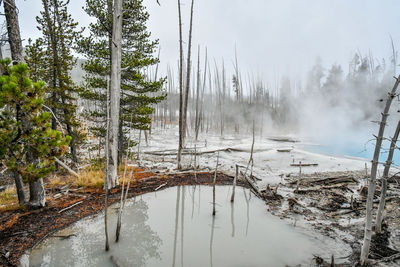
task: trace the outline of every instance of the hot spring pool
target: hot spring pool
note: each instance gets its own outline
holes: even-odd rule
[[[309,267],[315,254],[329,259],[333,253],[336,258],[347,255],[350,248],[342,242],[334,240],[292,225],[268,213],[265,203],[251,194],[249,190],[240,187],[236,187],[236,198],[234,204],[230,202],[231,187],[219,185],[216,189],[217,215],[212,217],[212,186],[185,186],[165,189],[158,192],[150,193],[128,200],[123,216],[120,243],[115,243],[115,229],[118,205],[111,206],[109,210],[109,222],[110,252],[104,252],[104,219],[103,214],[81,220],[70,227],[56,233],[36,247],[29,256],[31,266],[116,266],[124,266],[281,266],[303,264]]]

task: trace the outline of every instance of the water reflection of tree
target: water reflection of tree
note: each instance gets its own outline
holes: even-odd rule
[[[140,199],[133,204],[132,211],[127,222],[127,227],[123,227],[129,232],[128,236],[133,239],[130,243],[128,252],[130,252],[129,256],[131,260],[130,266],[146,266],[147,259],[154,258],[160,260],[161,258],[160,254],[159,249],[162,243],[162,241],[155,231],[153,231],[147,223],[148,219],[148,205],[144,200]]]

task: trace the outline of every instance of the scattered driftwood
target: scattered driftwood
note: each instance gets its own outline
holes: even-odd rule
[[[371,260],[370,263],[372,264],[376,264],[380,262],[390,262],[394,261],[398,259],[400,259],[400,253],[396,253],[396,254],[386,257],[382,258],[378,260]]]
[[[162,184],[155,189],[154,191],[157,191],[163,187],[167,185],[167,183],[163,183],[165,184]]]
[[[290,165],[290,166],[295,167],[307,167],[318,166],[318,163],[293,163],[291,164]]]
[[[248,153],[252,151],[247,149],[233,148],[229,147],[227,148],[220,149],[201,151],[196,151],[195,153],[194,149],[185,149],[182,151],[182,155],[194,155],[199,156],[197,155],[211,154],[219,152],[244,152]],[[142,153],[144,154],[158,156],[172,156],[177,155],[177,151],[175,150],[163,150],[161,151],[147,151]],[[272,150],[270,149],[254,149],[253,151],[254,153],[258,152],[262,152]]]
[[[82,200],[80,201],[79,201],[75,203],[72,205],[70,205],[70,206],[63,209],[58,212],[59,213],[61,213],[74,207],[82,203],[84,201]]]
[[[254,181],[254,180],[261,181],[263,180],[259,178],[251,174],[250,174],[249,178]],[[244,178],[245,174],[243,171],[240,171],[240,173]],[[244,167],[245,169],[245,167],[241,165],[237,165],[240,167]],[[248,176],[247,174],[246,176]]]
[[[355,178],[348,176],[339,176],[337,177],[331,177],[319,179],[303,179],[302,182],[303,185],[330,185],[339,184],[354,183],[358,183],[358,182]],[[295,180],[288,183],[289,184],[293,184],[297,183],[297,180]]]
[[[254,192],[258,197],[263,198],[261,193],[256,184],[246,175],[244,175],[244,177],[250,186],[254,191]]]

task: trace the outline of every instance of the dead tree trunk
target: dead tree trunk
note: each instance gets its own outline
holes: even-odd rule
[[[362,266],[366,265],[369,253],[371,241],[372,233],[372,222],[373,202],[373,198],[375,193],[376,185],[376,179],[378,164],[379,156],[381,148],[384,132],[391,104],[393,100],[396,96],[396,92],[400,82],[400,75],[399,75],[392,89],[388,96],[384,110],[382,114],[382,118],[380,124],[379,132],[377,137],[374,155],[372,162],[370,181],[368,188],[368,193],[366,207],[366,218],[364,236],[363,243],[361,251],[360,261]]]
[[[248,168],[249,170],[250,163],[254,162],[253,161],[254,141],[255,143],[255,124],[253,119],[252,139],[252,144],[250,153],[250,157],[245,171],[245,175],[244,176],[248,175],[247,174]],[[250,179],[252,179],[252,176],[250,176]]]
[[[194,4],[194,0],[192,0],[191,2],[191,6],[190,27],[189,32],[188,49],[187,64],[186,79],[185,98],[183,116],[184,114],[183,121],[183,138],[185,139],[187,128],[187,113],[190,87],[191,67],[191,52],[192,32],[193,14]],[[183,142],[184,144],[184,139]]]
[[[198,46],[198,55],[197,74],[197,83],[196,94],[196,98],[195,117],[195,141],[199,140],[198,139],[198,137],[200,122],[199,118],[200,114],[199,111],[199,107],[200,81],[200,46]]]
[[[45,206],[45,191],[43,183],[43,179],[40,178],[34,182],[30,182],[29,185],[30,198],[29,199],[29,206],[32,208],[40,208]]]
[[[21,39],[20,34],[19,22],[18,18],[17,9],[15,2],[15,0],[9,0],[3,1],[4,7],[4,11],[6,19],[7,24],[8,38],[10,46],[11,52],[11,56],[14,63],[18,63],[23,61],[23,51]]]
[[[183,145],[183,112],[183,50],[182,29],[182,25],[181,8],[181,4],[180,0],[178,0],[178,4],[179,24],[179,36],[180,50],[179,71],[179,143],[178,147],[177,164],[177,168],[181,170],[181,156]]]
[[[122,0],[114,0],[113,25],[111,51],[111,76],[110,99],[110,123],[111,129],[109,139],[109,148],[110,150],[109,169],[110,174],[108,187],[112,188],[118,185],[117,173],[118,163],[118,141],[119,123],[120,101],[121,68],[121,57],[122,35]]]
[[[25,204],[26,198],[25,196],[25,192],[23,186],[23,182],[21,177],[19,173],[15,171],[11,174],[13,174],[16,186],[17,193],[18,197],[19,204],[21,205]]]
[[[376,222],[376,226],[375,229],[377,233],[381,233],[383,217],[383,214],[385,206],[385,201],[387,190],[387,181],[389,173],[390,167],[391,166],[394,152],[399,135],[400,131],[400,121],[399,121],[396,128],[395,133],[391,141],[391,144],[388,156],[385,165],[382,180],[382,186],[381,191],[380,200],[377,212]]]

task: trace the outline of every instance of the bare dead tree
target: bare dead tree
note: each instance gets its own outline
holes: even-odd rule
[[[187,57],[187,61],[186,68],[187,66],[186,75],[186,81],[185,94],[183,120],[183,137],[185,140],[185,138],[187,131],[187,113],[189,97],[190,88],[191,68],[191,48],[192,42],[193,16],[194,4],[194,0],[192,0],[191,3],[191,13],[190,18],[189,33]],[[184,144],[184,139],[183,142]]]
[[[196,98],[195,115],[195,141],[199,140],[198,139],[198,137],[200,122],[199,118],[200,116],[199,109],[199,105],[200,95],[199,97],[200,91],[200,46],[198,46],[198,55],[197,74]]]
[[[391,143],[389,151],[385,165],[382,178],[382,184],[381,191],[380,200],[377,212],[375,231],[378,233],[381,233],[382,228],[383,214],[385,206],[385,202],[387,191],[387,181],[389,173],[390,168],[392,163],[393,156],[397,141],[399,136],[400,130],[400,121],[399,121],[396,128],[394,135],[391,140]]]
[[[178,4],[179,24],[179,36],[180,50],[179,71],[179,141],[177,159],[177,168],[181,170],[181,156],[183,145],[183,112],[183,48],[182,31],[182,27],[181,6],[181,2],[182,1],[178,0]]]
[[[119,118],[120,107],[121,65],[122,32],[122,0],[114,0],[113,25],[112,37],[111,52],[111,74],[110,97],[110,121],[111,129],[109,139],[109,147],[110,151],[109,168],[110,173],[108,186],[112,188],[118,185],[117,171],[118,167],[118,148]]]
[[[370,247],[372,234],[372,222],[373,202],[373,198],[375,193],[376,185],[376,179],[378,164],[379,156],[383,139],[384,132],[391,105],[393,100],[396,96],[396,92],[400,82],[400,75],[396,78],[396,81],[392,89],[387,98],[385,107],[383,111],[378,134],[376,142],[374,154],[372,162],[371,173],[368,189],[367,201],[366,206],[366,218],[364,236],[363,243],[361,251],[360,262],[362,266],[365,266],[367,263]]]

